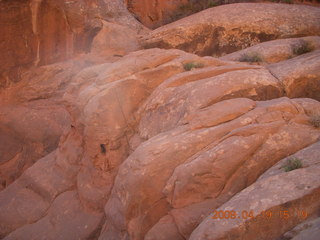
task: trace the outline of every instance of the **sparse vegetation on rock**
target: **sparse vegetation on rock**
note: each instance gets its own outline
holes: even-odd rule
[[[314,114],[316,115],[312,115],[309,120],[312,126],[314,126],[316,128],[320,128],[320,114]]]
[[[303,167],[301,159],[300,159],[296,157],[294,157],[287,159],[287,160],[283,166],[281,167],[283,168],[285,172],[294,171],[292,170],[298,169]]]
[[[301,41],[297,44],[293,45],[292,50],[293,54],[296,55],[300,55],[310,52],[314,50],[313,46],[308,42],[304,40],[299,40]]]
[[[257,53],[253,52],[249,53],[246,53],[242,54],[240,58],[239,59],[240,62],[262,62],[262,60],[261,56]]]
[[[204,67],[204,64],[199,62],[189,62],[184,64],[184,69],[187,71],[189,71],[195,68],[200,68]]]

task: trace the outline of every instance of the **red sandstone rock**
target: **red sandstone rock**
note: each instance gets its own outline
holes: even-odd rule
[[[3,23],[0,32],[0,47],[2,54],[0,61],[0,88],[8,86],[12,83],[20,80],[22,72],[31,66],[44,65],[71,58],[77,54],[83,52],[90,52],[92,40],[102,27],[102,23],[100,19],[110,21],[114,21],[137,30],[138,31],[144,28],[130,15],[122,1],[82,0],[77,1],[55,0],[30,0],[24,1],[16,0],[0,2],[0,21]]]
[[[232,219],[212,219],[212,215],[208,216],[197,228],[192,234],[190,239],[227,239],[228,237],[234,239],[255,239],[258,235],[263,239],[276,239],[291,228],[304,220],[306,216],[301,214],[302,211],[311,216],[319,211],[320,207],[318,199],[320,194],[319,187],[319,166],[315,165],[306,165],[301,169],[297,169],[287,173],[279,172],[275,174],[268,174],[264,176],[255,183],[238,194],[225,204],[216,210],[229,211],[235,210],[238,214],[244,211],[253,211],[255,217],[247,219],[240,218]],[[306,157],[316,161],[319,155],[319,144],[317,143],[311,147],[305,149],[297,154],[301,157]],[[267,211],[271,212],[272,218],[266,215]],[[273,169],[279,168],[279,163]],[[287,211],[287,216],[282,212]],[[281,224],[281,228],[277,227]]]
[[[129,11],[130,11],[145,25],[151,28],[155,28],[168,23],[179,8],[179,7],[188,3],[188,0],[177,0],[171,1],[163,0],[165,1],[153,0],[141,0],[139,1],[127,0],[125,1]]]
[[[304,54],[295,58],[291,59],[281,62],[270,65],[268,68],[272,74],[278,78],[284,85],[287,96],[291,98],[302,97],[307,97],[315,99],[320,100],[320,50],[318,50],[313,52]]]
[[[270,63],[274,63],[286,60],[297,56],[297,54],[302,54],[319,49],[320,47],[320,37],[316,36],[311,36],[313,37],[294,38],[269,41],[255,45],[251,47],[229,54],[219,58],[223,60],[240,61],[245,61],[247,56],[257,56],[263,62]]]
[[[21,81],[2,91],[0,95],[0,172],[7,185],[0,193],[0,237],[6,239],[184,239],[204,234],[209,231],[205,221],[197,227],[211,212],[225,204],[232,207],[246,208],[247,201],[233,204],[236,193],[246,199],[249,184],[256,195],[252,202],[263,201],[263,191],[268,192],[273,204],[287,203],[293,200],[303,205],[306,200],[308,210],[315,212],[319,204],[308,196],[318,197],[316,179],[318,175],[317,162],[320,131],[310,120],[320,109],[320,102],[310,99],[290,99],[286,97],[317,97],[316,87],[309,91],[317,74],[317,51],[264,67],[195,55],[178,50],[151,49],[132,52],[140,47],[136,35],[146,30],[137,24],[118,1],[44,1],[25,5],[15,5],[25,10],[16,12],[19,16],[28,16],[22,26],[28,31],[37,32],[43,48],[38,59],[26,54],[26,68],[30,63],[43,64],[67,58],[90,47],[93,52],[67,61],[30,69],[21,74]],[[294,13],[301,8],[301,16],[309,9],[309,18],[302,17],[308,32],[301,25],[292,27],[288,34],[310,34],[315,31],[313,12],[318,13],[313,7],[284,6]],[[278,167],[291,154],[304,158],[305,168],[286,174]],[[301,186],[298,184],[287,185],[286,181],[299,182],[299,178],[312,186],[291,195],[275,187]],[[282,228],[273,221],[274,230],[269,236],[278,237],[301,221],[295,219]],[[238,223],[219,229],[214,234],[242,233]],[[4,69],[5,74],[21,65],[24,58],[9,62]],[[291,15],[273,5],[269,10],[288,18],[286,27],[290,27]],[[7,29],[4,39],[11,39],[21,27]],[[258,231],[253,223],[243,234],[250,237]],[[72,52],[68,47],[70,32],[76,42]],[[95,37],[93,33],[100,27],[100,19],[105,25]],[[287,28],[282,28],[276,37],[283,37]],[[30,14],[39,18],[31,18],[32,27],[30,31]],[[277,181],[270,187],[269,179]],[[257,23],[255,30],[264,24]],[[196,67],[187,71],[190,64]],[[273,198],[271,192],[280,195]]]
[[[105,209],[109,220],[118,230],[112,230],[109,226],[103,236],[109,236],[114,238],[124,236],[122,232],[126,230],[131,239],[141,239],[154,224],[169,212],[171,208],[181,208],[210,198],[214,199],[221,195],[232,195],[254,182],[259,175],[280,159],[298,150],[293,146],[301,146],[304,142],[306,146],[318,139],[320,132],[307,125],[303,127],[297,122],[304,110],[299,106],[287,99],[276,100],[258,103],[255,109],[227,123],[194,130],[189,124],[157,135],[141,145],[129,157],[120,168],[112,193]],[[148,239],[157,239],[155,234],[152,238],[149,233]],[[291,122],[290,126],[285,122]],[[138,212],[133,209],[140,209]],[[152,182],[148,181],[152,177]]]
[[[0,166],[0,176],[1,188],[5,187],[11,183],[20,176],[22,172],[40,158],[48,154],[57,148],[59,141],[61,135],[70,130],[70,117],[68,113],[63,107],[55,105],[51,102],[47,101],[36,101],[31,103],[26,103],[22,105],[9,105],[1,106],[0,111],[0,136],[1,142],[0,153],[1,157]]]
[[[315,7],[296,5],[261,3],[241,3],[235,4],[225,5],[209,9],[156,29],[142,39],[145,47],[176,48],[201,55],[208,55],[219,56],[252,46],[261,42],[282,38],[317,35],[320,31],[319,23],[320,19],[320,12],[319,8]]]

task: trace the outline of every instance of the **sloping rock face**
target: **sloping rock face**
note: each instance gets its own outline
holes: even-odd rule
[[[316,240],[320,231],[320,218],[315,218],[317,219],[307,220],[297,226],[296,227],[285,234],[284,233],[284,237],[285,239],[300,240],[306,239],[311,240]]]
[[[290,59],[279,63],[273,64],[268,67],[271,73],[284,83],[286,92],[289,97],[310,97],[315,99],[320,100],[320,70],[319,72],[320,64],[320,50],[302,55],[296,58]]]
[[[248,2],[263,2],[258,0],[138,0],[127,0],[125,1],[129,11],[141,22],[146,26],[150,28],[154,29],[161,26],[175,21],[201,11],[208,8],[216,7],[220,5],[235,3]],[[279,0],[277,1],[262,1],[265,2],[274,2],[306,4],[315,6],[319,6],[319,2],[315,0],[308,0],[304,1],[298,0],[289,1]]]
[[[319,142],[295,154],[294,157],[299,157],[302,161],[304,168],[285,173],[282,167],[287,158],[277,164],[260,177],[258,181],[238,194],[215,211],[235,211],[242,217],[231,219],[212,219],[212,215],[204,220],[191,235],[190,239],[239,239],[243,238],[248,239],[254,239],[258,236],[262,239],[275,239],[282,233],[278,231],[285,231],[289,230],[308,217],[318,213],[320,208],[319,196],[320,192],[319,181],[319,161],[320,147]],[[304,236],[302,239],[312,239],[312,235],[318,234],[316,223],[309,225],[309,231],[301,232],[301,236],[297,236],[291,239],[299,239]],[[252,216],[245,219],[241,216],[244,211],[248,212],[252,211]],[[280,223],[281,228],[278,227]]]
[[[232,221],[210,219],[214,210],[254,211],[257,215],[271,209],[276,212],[285,211],[304,211],[316,215],[319,210],[319,176],[320,104],[318,100],[317,85],[319,50],[268,65],[235,62],[209,57],[203,57],[176,49],[167,50],[156,48],[140,50],[135,28],[103,21],[103,28],[93,40],[92,52],[67,61],[30,69],[22,74],[22,80],[0,93],[0,171],[1,175],[0,202],[0,238],[8,240],[50,239],[99,239],[103,240],[138,239],[223,239],[232,236],[239,239],[243,236],[253,240],[261,225],[265,238],[272,240],[289,233],[290,229],[305,221],[305,214],[293,215],[285,224],[280,217],[271,220],[254,215],[254,219],[238,218]],[[302,167],[286,173],[282,165],[294,157],[301,159]],[[305,17],[305,23],[313,22],[314,18],[312,14]],[[309,91],[309,83],[314,91]]]
[[[301,54],[302,54],[316,50],[320,48],[320,36],[312,36],[310,37],[294,38],[275,40],[257,44],[253,46],[224,56],[219,59],[225,60],[236,61],[246,61],[246,57],[249,57],[253,55],[258,57],[261,62],[268,63],[275,63],[289,59]]]
[[[118,22],[136,29],[142,28],[128,12],[123,2],[119,0],[115,1],[89,0],[72,1],[60,0],[5,0],[0,2],[0,18],[1,23],[0,36],[0,47],[2,56],[0,60],[0,87],[4,87],[20,80],[22,72],[30,66],[35,65],[44,65],[71,58],[78,53],[90,51],[92,40],[102,27],[102,23],[100,19]]]
[[[318,35],[320,31],[319,20],[320,22],[320,11],[317,7],[280,4],[274,4],[240,3],[211,8],[162,27],[155,30],[143,38],[144,47],[176,48],[201,55],[208,55],[219,56],[252,46],[258,43],[272,40],[282,38],[296,37]],[[300,16],[300,18],[295,17]]]
[[[28,106],[41,115],[41,104],[46,104],[47,111],[51,112],[50,121],[59,130],[50,137],[43,136],[54,143],[44,151],[52,152],[35,162],[32,166],[16,175],[17,179],[0,192],[0,232],[3,239],[25,239],[30,236],[34,239],[122,239],[188,239],[199,223],[214,210],[240,191],[256,181],[260,175],[278,161],[318,141],[320,130],[311,125],[310,119],[316,111],[320,111],[320,102],[309,99],[289,99],[285,97],[285,82],[280,82],[266,67],[241,63],[223,61],[210,57],[203,58],[177,50],[150,49],[138,51],[121,58],[109,58],[92,60],[92,56],[67,62],[64,68],[59,64],[38,68],[39,79],[32,77],[33,81],[20,81],[15,88],[7,89],[4,108]],[[29,135],[43,144],[47,143],[32,132],[24,133],[22,123],[12,118],[10,122],[18,139]],[[20,147],[13,142],[6,142],[4,152],[12,148],[12,156],[21,148],[33,153],[32,146]],[[184,67],[191,62],[201,63],[203,67],[188,72]],[[49,126],[39,127],[42,123],[35,120],[27,125],[35,124],[40,137]],[[21,161],[10,161],[11,169],[15,169]],[[59,113],[55,119],[51,116],[55,105]],[[31,110],[26,110],[25,118],[32,114]],[[80,65],[91,60],[91,66]],[[42,74],[47,74],[45,81],[41,79]],[[39,118],[45,120],[46,112]],[[32,90],[42,89],[41,94]],[[60,137],[59,145],[55,140]]]
[[[133,13],[144,25],[150,28],[155,28],[165,24],[169,22],[171,16],[179,7],[184,5],[188,3],[188,0],[178,0],[170,1],[164,0],[166,1],[152,0],[139,0],[141,1],[125,0],[126,4],[129,11]]]

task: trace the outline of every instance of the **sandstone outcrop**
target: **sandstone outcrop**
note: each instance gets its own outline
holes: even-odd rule
[[[235,211],[239,212],[241,217],[233,219],[212,219],[212,216],[207,217],[197,228],[192,234],[190,240],[201,239],[239,239],[243,238],[248,239],[256,239],[257,234],[262,239],[277,239],[284,232],[290,229],[310,216],[317,214],[320,208],[320,204],[318,200],[320,192],[319,183],[316,179],[319,179],[319,159],[320,147],[319,142],[293,155],[302,159],[304,168],[285,173],[283,167],[286,159],[282,160],[259,178],[258,181],[238,194],[225,204],[220,207],[217,211]],[[240,214],[244,211],[253,212],[253,216],[244,219]],[[304,233],[306,237],[309,233]],[[303,238],[307,240],[312,238]],[[280,223],[281,229],[278,228]]]
[[[295,38],[283,39],[279,39],[258,44],[253,46],[224,56],[219,59],[233,61],[249,61],[245,58],[254,55],[254,56],[258,57],[261,62],[270,63],[274,63],[286,60],[297,56],[302,54],[316,50],[320,48],[320,37],[316,36],[309,37]]]
[[[319,96],[319,50],[288,56],[284,54],[279,57],[271,42],[255,46],[264,54],[264,48],[271,50],[268,60],[261,64],[233,61],[238,59],[203,57],[177,49],[142,49],[138,37],[144,30],[127,12],[118,1],[80,1],[70,3],[66,16],[86,3],[102,14],[105,5],[115,15],[98,18],[102,28],[90,42],[90,52],[65,61],[43,66],[33,66],[22,72],[20,81],[0,91],[0,238],[8,240],[51,239],[149,240],[224,239],[256,239],[258,231],[266,239],[274,240],[281,237],[301,238],[312,237],[317,230],[319,206],[320,107]],[[231,13],[245,7],[249,15],[231,15],[242,24],[256,14],[266,21],[252,23],[254,36],[262,29],[268,29],[274,38],[298,37],[315,34],[319,29],[317,23],[319,10],[313,7],[270,4],[238,4],[207,11],[197,17],[200,25],[214,13]],[[211,219],[214,210],[245,212],[253,211],[253,215],[232,219]],[[317,44],[319,36],[277,40],[278,46],[294,44],[303,40]],[[78,19],[77,11],[68,26],[78,26],[80,30],[95,12],[84,21]],[[196,26],[195,16],[181,21],[183,31],[185,26]],[[285,166],[292,158],[301,164],[290,172]],[[295,12],[300,13],[299,25],[291,25]],[[271,26],[269,21],[276,21],[287,17],[283,25]],[[56,12],[68,2],[55,1]],[[233,37],[231,23],[224,36]],[[273,211],[273,218],[267,218],[266,211]],[[159,29],[171,28],[174,33],[174,23]],[[310,228],[303,230],[300,224],[309,224]],[[190,42],[190,46],[201,49],[201,46]],[[251,39],[245,46],[259,42]]]
[[[320,100],[320,70],[319,72],[320,64],[320,50],[318,50],[313,52],[301,55],[295,58],[284,61],[267,66],[271,73],[275,76],[284,84],[286,93],[288,97],[292,98],[299,97],[308,97]]]
[[[307,145],[317,140],[320,136],[318,130],[308,127],[297,126],[304,117],[297,111],[300,107],[287,99],[282,99],[256,103],[251,100],[243,100],[242,107],[238,98],[233,99],[237,104],[234,108],[244,111],[239,113],[240,117],[233,116],[214,124],[209,124],[195,129],[189,124],[170,131],[166,131],[152,138],[138,147],[122,165],[117,176],[110,198],[105,208],[109,224],[113,222],[114,228],[107,226],[107,236],[115,239],[123,237],[122,233],[127,229],[129,238],[136,239],[142,239],[150,227],[151,229],[147,239],[156,239],[160,232],[164,239],[169,237],[165,235],[163,226],[159,216],[173,217],[174,221],[170,229],[182,229],[186,233],[191,233],[193,229],[188,229],[187,222],[176,219],[173,209],[179,214],[179,209],[188,207],[190,211],[192,204],[199,204],[212,198],[211,206],[222,198],[227,198],[254,182],[259,175],[283,157],[296,152],[295,145],[302,146],[303,142]],[[193,217],[203,215],[203,207],[198,213],[196,205],[192,213]],[[288,121],[293,124],[281,124],[282,121]],[[314,135],[306,129],[314,130]],[[164,219],[164,226],[169,225]],[[206,118],[208,123],[212,119]],[[216,118],[213,114],[213,123]],[[148,181],[152,177],[152,182]]]
[[[285,38],[318,35],[320,31],[319,20],[320,22],[320,10],[316,7],[266,3],[262,4],[254,3],[239,3],[214,7],[164,26],[157,29],[142,38],[143,43],[145,47],[176,48],[201,55],[208,55],[219,56],[249,47],[258,43],[281,38]]]
[[[0,153],[1,157],[0,164],[0,180],[1,184],[0,189],[9,185],[26,169],[32,165],[37,160],[53,151],[57,148],[59,141],[61,135],[69,130],[70,126],[70,116],[64,107],[56,105],[49,101],[36,101],[31,103],[27,103],[20,105],[12,105],[2,106],[0,109],[0,136],[1,142]]]
[[[284,233],[284,237],[285,239],[294,240],[301,240],[305,239],[312,240],[316,240],[320,231],[320,218],[316,218],[316,219],[309,220],[309,219],[303,222],[285,234]]]
[[[103,25],[101,19],[122,24],[138,31],[144,28],[130,15],[122,1],[106,0],[108,1],[96,0],[65,1],[63,0],[29,0],[25,1],[15,0],[10,1],[6,0],[0,2],[0,20],[2,24],[0,32],[0,47],[2,54],[0,61],[0,88],[10,85],[13,82],[19,81],[23,72],[31,66],[44,65],[71,58],[79,53],[90,51],[93,38],[99,32]]]
[[[184,5],[188,3],[188,0],[176,0],[172,1],[146,0],[139,1],[127,0],[125,1],[129,11],[133,13],[135,17],[145,25],[151,28],[155,28],[165,24],[171,20],[171,16],[179,9],[179,7]]]
[[[134,239],[167,239],[187,239],[206,216],[256,180],[262,173],[283,158],[296,152],[319,140],[320,130],[311,125],[309,119],[320,107],[319,101],[308,99],[290,99],[285,96],[286,81],[282,82],[271,74],[267,67],[220,60],[210,57],[201,57],[178,50],[149,49],[131,53],[123,57],[97,59],[85,65],[90,57],[66,62],[64,69],[59,63],[39,68],[39,77],[19,82],[17,86],[7,90],[5,107],[36,106],[40,103],[58,105],[66,112],[64,121],[56,135],[54,145],[50,148],[52,152],[31,166],[13,183],[0,192],[0,206],[5,210],[0,213],[0,234],[7,239],[21,239],[29,235],[37,239],[44,235],[49,239],[70,238],[75,228],[80,239],[86,239],[93,236],[103,239],[118,239],[125,236]],[[184,66],[190,63],[201,63],[198,68],[187,71]],[[301,55],[291,60],[304,62]],[[41,135],[40,123],[33,122]],[[57,138],[61,139],[55,151]],[[42,89],[40,95],[33,90]],[[70,226],[68,232],[63,226]],[[45,140],[38,139],[43,145]],[[43,81],[41,76],[47,76]],[[105,213],[107,220],[103,221]]]

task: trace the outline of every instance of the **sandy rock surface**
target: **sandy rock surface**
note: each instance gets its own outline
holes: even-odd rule
[[[0,93],[0,238],[8,240],[72,239],[128,240],[257,239],[258,234],[264,239],[274,240],[288,236],[294,240],[312,238],[318,231],[319,197],[320,115],[319,50],[315,48],[311,51],[288,56],[292,45],[304,40],[317,46],[319,29],[319,8],[307,6],[275,4],[236,4],[213,8],[145,34],[147,30],[134,20],[120,1],[44,1],[33,1],[31,5],[23,3],[0,1],[0,6],[16,6],[18,19],[26,14],[28,20],[20,24],[26,28],[26,43],[29,38],[28,32],[48,44],[39,59],[44,66],[29,66],[30,60],[35,61],[34,55],[24,54],[24,48],[17,46],[17,56],[23,53],[28,67],[22,71],[22,58],[17,57],[13,63],[9,58],[1,73],[7,81]],[[65,46],[65,32],[61,30],[61,37],[53,33],[64,24],[66,20],[74,37],[90,43],[90,53],[56,59],[51,46]],[[201,57],[209,48],[217,54],[241,49],[259,43],[243,52],[256,48],[266,59],[264,63],[239,62],[237,58]],[[50,19],[47,26],[52,30],[49,35],[37,33],[28,25],[32,14]],[[188,50],[152,48],[143,50],[138,36],[144,35],[149,47],[165,42],[165,48],[180,48]],[[236,211],[239,215],[233,219],[218,218],[212,219],[215,211]],[[101,22],[100,31],[86,38],[83,32],[92,31],[91,18]],[[19,82],[14,82],[7,73],[20,65]],[[289,159],[299,159],[301,166],[285,171]],[[11,29],[4,38],[10,39],[17,35],[16,28]],[[66,54],[63,47],[56,54]],[[60,17],[60,12],[66,13],[66,19]]]
[[[240,4],[225,5],[212,8],[203,11],[159,28],[151,32],[142,38],[143,45],[148,48],[156,47],[165,48],[176,48],[201,55],[208,55],[219,56],[237,51],[262,42],[278,39],[302,36],[311,36],[318,35],[320,31],[319,23],[320,19],[319,8],[308,6],[281,4],[262,3],[238,3]]]

